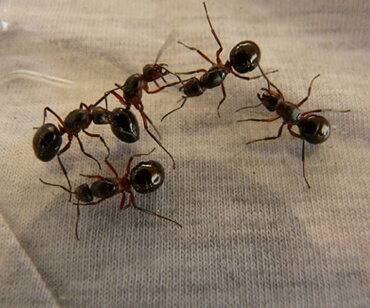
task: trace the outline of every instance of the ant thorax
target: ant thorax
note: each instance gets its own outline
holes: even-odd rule
[[[282,117],[285,123],[289,124],[296,125],[301,121],[302,115],[298,107],[294,104],[290,102],[285,101],[284,103],[279,106],[277,110],[277,114]]]
[[[220,86],[223,82],[227,75],[227,73],[225,69],[219,65],[213,65],[203,76],[202,75],[200,80],[202,84],[205,88],[210,89]]]
[[[141,97],[140,92],[141,92],[143,88],[143,84],[145,81],[142,75],[138,74],[134,74],[130,76],[129,76],[125,82],[123,86],[124,98],[127,99],[132,99],[139,96]]]

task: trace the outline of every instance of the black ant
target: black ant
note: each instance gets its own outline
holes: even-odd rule
[[[132,155],[129,159],[126,168],[126,173],[120,178],[112,165],[105,158],[105,162],[115,175],[113,178],[105,178],[99,175],[81,175],[89,178],[98,179],[89,187],[87,183],[78,186],[74,192],[61,185],[48,183],[40,179],[41,182],[47,185],[59,187],[70,193],[75,195],[78,201],[73,205],[77,205],[77,217],[75,231],[76,237],[79,241],[78,232],[78,222],[80,213],[79,209],[79,205],[86,206],[95,205],[100,203],[109,198],[121,193],[122,197],[120,205],[120,209],[127,209],[132,205],[134,209],[153,215],[176,224],[182,228],[180,224],[173,220],[137,206],[132,189],[137,192],[143,194],[152,192],[158,189],[164,183],[165,173],[163,167],[159,162],[153,160],[141,162],[131,169],[131,165],[133,158],[151,154],[155,149],[150,152],[145,154],[140,154]],[[126,200],[126,194],[129,194],[129,202],[125,206]],[[93,201],[94,197],[99,200]]]
[[[278,131],[278,135],[273,137],[269,137],[255,140],[248,142],[247,145],[256,142],[267,140],[271,140],[279,138],[282,134],[284,126],[287,125],[289,131],[292,136],[303,140],[302,152],[303,172],[304,179],[310,189],[311,187],[306,177],[305,170],[305,141],[306,141],[312,144],[319,144],[324,142],[329,138],[331,131],[331,127],[329,121],[321,115],[312,114],[327,111],[337,111],[330,109],[317,109],[302,113],[299,109],[309,98],[314,80],[320,76],[320,74],[317,75],[311,80],[307,96],[300,102],[296,104],[286,101],[283,94],[278,87],[273,84],[263,73],[261,69],[261,71],[268,83],[268,89],[262,88],[263,92],[262,96],[258,93],[257,95],[262,104],[271,112],[276,111],[278,116],[270,119],[252,119],[238,120],[237,122],[251,121],[268,122],[272,122],[281,118],[284,120]],[[292,126],[298,126],[299,133],[292,131]],[[276,88],[276,92],[270,89],[270,87]],[[352,110],[342,110],[341,112],[349,112]],[[239,110],[252,107],[244,107]],[[259,105],[253,107],[258,107]]]
[[[168,150],[164,147],[157,137],[149,130],[148,123],[152,126],[160,139],[160,133],[151,120],[144,112],[144,107],[142,103],[142,92],[145,91],[146,93],[153,94],[160,92],[167,87],[160,87],[152,91],[149,90],[148,82],[154,82],[158,86],[157,80],[161,79],[166,83],[164,76],[170,74],[176,76],[180,81],[174,84],[182,83],[181,79],[175,74],[166,68],[167,64],[163,63],[157,63],[164,49],[167,42],[161,47],[158,53],[154,64],[146,64],[143,68],[143,73],[134,74],[128,77],[122,86],[115,84],[116,88],[106,92],[95,104],[96,105],[105,100],[107,106],[107,97],[112,94],[124,105],[126,110],[129,110],[131,106],[134,106],[139,112],[142,118],[145,129],[148,133],[155,141],[170,157],[173,163],[173,169],[176,168],[175,160]],[[115,92],[118,90],[123,90],[123,97]]]
[[[33,138],[33,149],[37,158],[44,162],[51,161],[56,155],[60,166],[67,180],[70,191],[71,185],[65,168],[59,156],[70,148],[73,137],[77,139],[79,143],[81,151],[87,156],[95,161],[101,170],[101,164],[90,154],[85,151],[82,143],[78,135],[81,131],[91,137],[98,137],[104,145],[108,151],[107,158],[111,152],[105,141],[99,134],[93,134],[86,131],[92,121],[97,125],[110,124],[113,132],[120,140],[127,142],[135,142],[139,137],[139,127],[136,118],[131,112],[118,108],[111,112],[95,105],[88,106],[81,102],[80,108],[72,111],[67,115],[64,121],[50,108],[46,107],[44,110],[43,125],[38,128]],[[52,113],[60,123],[57,128],[54,124],[49,123],[45,124],[45,119],[48,112]],[[59,151],[62,141],[62,135],[68,134],[68,143]]]
[[[262,75],[251,77],[242,76],[241,74],[253,71],[259,64],[261,53],[259,46],[255,42],[247,40],[239,43],[231,50],[228,60],[224,64],[220,58],[220,55],[223,50],[222,45],[211,23],[205,2],[203,2],[207,20],[214,38],[219,46],[219,48],[216,52],[216,62],[214,62],[200,50],[197,48],[189,46],[179,40],[178,43],[191,50],[195,51],[199,54],[212,65],[208,70],[202,69],[186,72],[175,72],[176,75],[200,73],[204,74],[198,79],[196,76],[182,81],[183,85],[180,89],[184,91],[184,95],[177,103],[182,102],[180,107],[174,109],[166,114],[161,120],[162,121],[168,116],[179,109],[183,108],[188,98],[202,95],[206,90],[221,86],[223,97],[219,103],[217,109],[217,113],[220,118],[219,110],[226,97],[226,90],[223,82],[228,74],[230,73],[239,78],[246,80],[256,79],[262,77]],[[162,88],[165,88],[179,83],[177,82],[163,86]]]

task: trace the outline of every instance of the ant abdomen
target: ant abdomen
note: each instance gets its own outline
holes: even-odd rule
[[[37,158],[44,162],[51,161],[57,154],[60,148],[62,142],[62,138],[60,133],[57,127],[53,124],[47,123],[38,128],[33,138],[33,149],[35,154]]]
[[[126,109],[120,108],[115,108],[112,112],[113,116],[113,120],[111,124],[111,129],[114,135],[119,139],[124,142],[129,143],[133,143],[139,140],[140,136],[140,131],[138,122],[136,116],[130,111]]]
[[[300,134],[304,139],[306,141],[312,144],[319,144],[325,142],[329,138],[331,131],[331,127],[329,121],[322,116],[313,114],[303,117],[301,121],[298,125]]]
[[[252,41],[247,40],[239,43],[231,50],[229,56],[230,62],[235,71],[242,74],[253,71],[258,65],[260,61],[261,56],[261,52],[259,47],[256,43]]]
[[[148,193],[152,192],[156,190],[163,184],[165,176],[164,170],[162,166],[159,162],[153,161],[149,161],[145,162],[141,162],[132,169],[130,173],[130,178],[133,189],[139,193]]]

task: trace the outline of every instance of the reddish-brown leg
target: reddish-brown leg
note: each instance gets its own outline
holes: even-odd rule
[[[182,226],[178,223],[175,221],[171,219],[160,215],[146,209],[141,208],[137,206],[135,201],[134,196],[132,192],[130,192],[130,201],[133,207],[138,210],[142,211],[142,212],[150,214],[166,220],[176,224],[177,225],[182,228]]]
[[[170,157],[173,163],[173,169],[176,169],[176,165],[175,161],[173,157],[170,153],[162,144],[156,137],[152,132],[151,133],[148,127],[147,120],[148,119],[145,114],[142,110],[139,110],[139,111],[141,114],[143,120],[144,126],[144,127],[148,133],[155,141]]]
[[[123,195],[121,200],[120,207],[121,211],[123,209],[127,209],[130,205],[130,204],[129,202],[126,206],[125,204],[126,200],[126,196],[124,192],[121,194]]]
[[[79,135],[75,135],[75,136],[79,143],[80,147],[81,150],[83,154],[95,161],[98,165],[100,170],[101,170],[101,166],[98,160],[95,158],[90,154],[86,152],[85,151],[82,143],[79,137],[77,136]]]
[[[195,51],[202,56],[205,60],[209,62],[213,65],[217,64],[215,63],[207,56],[200,50],[197,48],[189,46],[184,43],[180,41],[178,41],[178,43],[191,50],[194,50]]]
[[[288,125],[288,129],[290,133],[292,136],[297,138],[302,139],[303,143],[302,148],[302,154],[303,172],[303,176],[308,186],[308,188],[312,188],[311,187],[307,179],[305,171],[305,142],[304,138],[300,135],[292,131],[292,124]]]
[[[47,115],[47,111],[48,111],[54,115],[58,120],[64,129],[64,124],[63,120],[50,108],[48,107],[45,108],[44,109],[43,124],[43,125],[45,124],[45,120]]]
[[[311,81],[310,85],[308,89],[308,93],[306,97],[299,103],[298,102],[297,107],[299,107],[305,103],[308,99],[311,93],[311,90],[314,80],[320,76],[320,74],[319,74],[315,76]]]
[[[246,143],[246,145],[248,145],[256,142],[268,140],[273,140],[279,138],[281,136],[283,129],[283,128],[286,124],[287,123],[283,123],[279,129],[278,134],[277,136],[273,137],[268,137],[264,138],[251,141]]]
[[[110,150],[108,146],[106,144],[105,140],[98,134],[93,134],[88,132],[84,130],[83,131],[87,136],[91,137],[95,137],[100,138],[101,142],[103,143],[106,148],[108,153],[106,157],[107,160],[110,154]]]
[[[219,103],[217,109],[217,113],[220,118],[221,116],[219,110],[221,106],[221,105],[224,101],[226,98],[226,92],[224,84],[222,82],[221,87],[221,89],[223,94],[223,98],[222,99]]]
[[[155,149],[154,147],[150,152],[147,153],[137,154],[130,156],[130,157],[127,164],[126,169],[126,174],[129,174],[131,170],[131,164],[134,158],[143,156],[147,156],[151,154]]]
[[[166,114],[162,117],[161,122],[168,116],[178,110],[184,107],[184,106],[186,102],[188,97],[186,96],[182,96],[182,98],[179,98],[181,99],[176,102],[178,103],[182,100],[183,100],[182,105],[181,103],[180,107],[178,107],[172,110]]]
[[[60,158],[60,155],[67,151],[70,148],[71,144],[71,140],[73,139],[68,136],[68,143],[58,152],[57,156],[58,162],[61,168],[63,173],[65,176],[67,180],[68,186],[70,191],[72,190],[71,184],[69,179],[68,176],[67,170],[65,168]],[[69,201],[71,201],[72,196],[71,192],[70,195]]]
[[[254,118],[241,120],[237,120],[237,122],[255,121],[260,122],[272,122],[277,120],[282,117],[280,116],[278,116],[278,117],[266,119],[256,119]]]

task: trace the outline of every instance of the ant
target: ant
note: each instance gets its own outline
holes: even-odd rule
[[[85,151],[82,143],[78,135],[81,131],[91,137],[98,137],[106,148],[108,153],[106,159],[110,156],[110,150],[106,144],[105,140],[98,134],[93,134],[86,131],[92,122],[97,125],[110,124],[113,132],[120,140],[127,142],[135,142],[139,137],[139,128],[136,118],[131,112],[120,110],[123,108],[118,108],[111,112],[100,107],[96,107],[96,104],[88,106],[81,102],[80,108],[72,111],[67,115],[64,121],[48,106],[44,110],[43,125],[38,128],[33,138],[33,149],[37,158],[44,162],[51,161],[56,155],[63,173],[67,179],[69,190],[71,190],[71,184],[66,170],[59,156],[70,148],[73,137],[78,140],[82,153],[95,161],[101,171],[101,165],[93,156]],[[60,123],[57,128],[54,124],[49,123],[45,124],[45,119],[48,112],[52,113]],[[68,143],[59,151],[62,141],[62,135],[68,134]]]
[[[204,73],[199,79],[196,77],[192,77],[181,82],[184,85],[179,89],[184,91],[184,95],[182,97],[177,103],[182,102],[180,107],[174,109],[162,117],[161,122],[168,116],[179,109],[183,108],[188,98],[202,95],[206,90],[221,86],[223,97],[219,103],[217,109],[217,115],[221,118],[219,110],[226,97],[226,91],[223,83],[226,77],[230,73],[239,78],[246,80],[257,79],[263,76],[262,75],[251,77],[242,76],[241,74],[253,71],[259,64],[261,57],[261,52],[259,47],[255,42],[247,40],[239,43],[231,50],[228,60],[224,64],[220,58],[220,55],[223,50],[223,47],[214,29],[210,20],[206,4],[203,2],[205,12],[208,23],[211,29],[212,34],[220,48],[216,52],[216,62],[213,61],[198,48],[189,46],[179,40],[178,43],[189,49],[197,52],[202,57],[213,65],[208,69],[202,69],[186,72],[175,72],[176,75],[181,75],[199,73]],[[180,83],[176,82],[162,87],[164,88]],[[277,69],[276,71],[265,73],[267,74],[277,72]]]
[[[109,198],[121,193],[122,197],[120,205],[120,209],[127,209],[132,205],[134,209],[150,214],[171,222],[182,228],[180,224],[169,218],[165,217],[146,209],[137,206],[132,189],[137,192],[143,194],[152,192],[158,189],[164,183],[165,173],[163,167],[159,162],[153,160],[141,162],[131,169],[131,164],[134,158],[137,157],[150,155],[155,149],[150,152],[145,154],[140,154],[132,155],[129,159],[126,168],[126,172],[123,177],[119,177],[116,171],[106,158],[105,161],[108,166],[115,175],[113,178],[105,178],[99,175],[80,175],[97,180],[89,186],[86,183],[79,186],[73,191],[61,185],[48,183],[39,178],[41,182],[47,185],[59,187],[68,192],[75,195],[78,201],[73,205],[77,205],[77,217],[75,231],[76,238],[79,240],[78,231],[78,223],[80,214],[79,205],[86,206],[95,205],[100,203]],[[129,202],[125,206],[126,200],[126,194],[129,194]],[[98,201],[93,201],[95,197]]]
[[[284,126],[287,125],[289,131],[292,136],[303,140],[302,151],[303,175],[308,188],[311,188],[305,173],[305,141],[312,144],[319,144],[324,142],[329,138],[331,131],[331,127],[329,121],[321,115],[312,114],[327,111],[336,111],[338,110],[326,109],[318,109],[309,111],[302,113],[299,108],[309,99],[314,80],[320,76],[320,74],[316,75],[311,81],[308,90],[307,96],[297,104],[295,104],[285,100],[284,96],[280,89],[269,80],[262,70],[261,71],[268,84],[268,89],[264,88],[260,89],[263,91],[262,97],[258,92],[257,96],[263,105],[271,112],[277,111],[277,117],[266,119],[256,119],[252,118],[243,120],[238,120],[237,122],[251,121],[266,122],[272,122],[282,118],[283,122],[278,131],[278,135],[273,137],[268,137],[247,142],[247,145],[256,142],[267,140],[273,140],[279,138],[282,134]],[[299,133],[292,131],[292,126],[298,126]],[[251,107],[245,107],[238,110],[257,107],[261,104]],[[352,110],[340,110],[338,112],[349,112]],[[273,87],[276,91],[271,90],[270,87]]]
[[[116,83],[116,88],[106,92],[95,104],[96,105],[105,100],[107,106],[107,97],[112,94],[124,105],[125,110],[129,110],[131,106],[134,106],[139,112],[142,118],[145,130],[155,141],[170,157],[173,163],[173,169],[176,168],[175,160],[168,150],[164,147],[157,137],[149,130],[148,123],[152,126],[156,133],[160,137],[160,133],[148,116],[144,111],[144,107],[142,101],[142,95],[143,91],[149,94],[155,94],[167,87],[159,87],[159,86],[156,80],[161,79],[166,83],[164,76],[170,74],[177,77],[180,81],[174,84],[182,83],[181,79],[175,74],[166,68],[167,64],[163,63],[157,63],[167,44],[167,40],[159,51],[154,64],[146,64],[143,68],[143,74],[137,73],[128,77],[122,86]],[[148,84],[150,82],[154,82],[158,88],[155,90],[150,91]],[[122,96],[115,92],[118,90],[123,90],[123,96]]]

